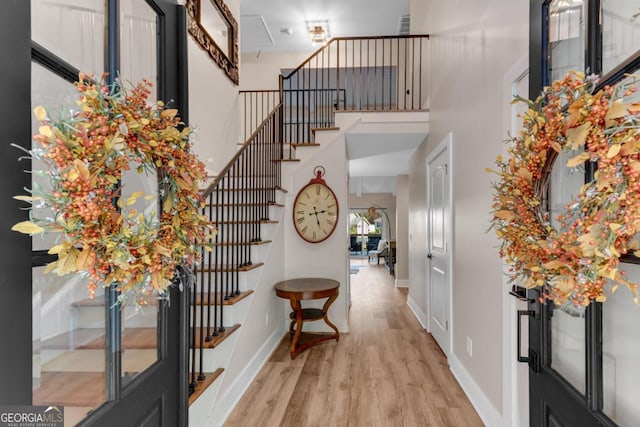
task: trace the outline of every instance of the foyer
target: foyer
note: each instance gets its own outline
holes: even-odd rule
[[[368,263],[366,259],[351,259],[351,265],[357,267],[358,274],[351,274],[351,304],[349,333],[343,334],[338,344],[332,341],[308,349],[292,361],[289,355],[289,337],[285,336],[227,420],[225,427],[262,426],[302,427],[326,425],[331,426],[458,426],[473,427],[484,425],[449,369],[444,355],[432,337],[420,325],[406,303],[408,289],[394,287],[394,280],[384,266]]]

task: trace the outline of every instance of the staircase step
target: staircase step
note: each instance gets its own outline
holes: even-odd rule
[[[40,347],[44,350],[55,349],[63,350],[90,349],[105,349],[104,329],[100,328],[80,328],[64,333],[43,341]],[[125,328],[122,335],[122,349],[142,349],[157,348],[157,328]]]
[[[72,304],[72,306],[77,307],[104,307],[104,296],[100,295],[92,299],[89,298],[77,301]],[[242,292],[238,295],[231,296],[229,299],[225,300],[218,295],[218,301],[222,301],[223,305],[232,305],[245,298],[250,295],[254,291],[251,290]],[[157,305],[158,299],[154,298],[147,303],[150,305]],[[197,303],[199,306],[201,299],[201,294],[198,292]],[[212,297],[211,301],[214,301],[213,296]]]
[[[215,225],[225,225],[246,224],[276,224],[280,221],[265,219],[261,219],[259,220],[252,220],[230,221],[213,221],[212,223]]]
[[[213,243],[213,246],[248,246],[246,245],[252,246],[256,246],[268,244],[272,243],[272,241],[270,240],[261,240],[259,241],[235,242],[221,242]]]
[[[205,379],[201,381],[197,381],[195,388],[193,392],[189,397],[188,403],[190,405],[197,400],[200,395],[210,386],[211,386],[222,373],[225,370],[219,367],[215,372],[211,373],[204,373]],[[191,375],[188,377],[191,378]]]
[[[341,128],[333,126],[335,127],[327,127],[311,128],[311,132],[315,134],[316,131],[337,131]]]
[[[198,271],[211,272],[244,272],[252,270],[263,266],[265,263],[259,262],[248,265],[244,266],[230,265],[216,265],[212,266],[208,265],[203,266],[203,269]]]
[[[300,162],[300,159],[294,158],[286,158],[284,159],[280,159],[272,160],[275,162]]]
[[[233,305],[237,303],[250,295],[255,291],[249,290],[241,292],[237,295],[230,296],[229,298],[225,300],[222,293],[218,293],[217,300],[218,302],[222,301],[222,305]],[[207,294],[198,293],[196,298],[196,305],[202,305],[203,300],[207,303]],[[212,293],[211,298],[212,305],[216,300]]]
[[[317,147],[321,145],[322,144],[310,142],[300,142],[298,143],[294,143],[290,144],[295,148],[302,147]]]
[[[284,204],[273,202],[268,202],[264,203],[222,203],[218,204],[214,203],[209,203],[204,206],[209,207],[209,206],[213,207],[217,207],[218,206],[223,207],[227,206],[234,207],[245,207],[250,206],[248,207],[259,206],[267,206],[284,207]]]
[[[213,336],[209,342],[205,340],[203,348],[207,349],[211,349],[215,348],[232,335],[236,331],[240,328],[240,324],[234,324],[236,325],[225,327],[225,331],[219,332],[217,336]],[[194,329],[196,334],[195,341],[195,347],[200,349],[200,338],[203,328],[198,327]],[[205,333],[206,336],[206,330]]]

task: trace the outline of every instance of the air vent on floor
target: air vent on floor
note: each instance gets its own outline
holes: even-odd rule
[[[401,15],[399,21],[398,31],[398,35],[409,35],[410,33],[410,16],[411,15],[407,14],[405,15]]]

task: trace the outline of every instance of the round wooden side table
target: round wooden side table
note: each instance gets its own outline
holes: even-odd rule
[[[292,338],[290,350],[292,360],[300,353],[306,349],[316,344],[334,339],[338,342],[340,335],[336,326],[329,321],[327,314],[329,308],[338,296],[340,283],[336,280],[324,278],[298,278],[289,280],[282,281],[274,285],[274,288],[277,296],[289,300],[293,311],[290,315],[291,320],[290,327],[290,334]],[[335,334],[323,335],[304,343],[299,344],[299,340],[304,322],[322,320],[335,331]],[[322,309],[314,308],[302,308],[301,303],[302,300],[322,299],[323,298],[328,298],[324,304]]]

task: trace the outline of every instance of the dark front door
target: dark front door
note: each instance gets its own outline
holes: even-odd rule
[[[12,303],[1,307],[2,335],[12,347],[2,346],[3,379],[0,383],[0,404],[63,406],[67,425],[108,426],[187,426],[187,392],[185,294],[172,288],[169,300],[150,299],[148,306],[138,310],[133,305],[120,309],[116,287],[97,291],[96,299],[89,299],[85,278],[79,275],[60,277],[43,271],[52,259],[47,250],[57,243],[54,237],[35,236],[30,243],[27,237],[8,231],[12,224],[25,219],[16,203],[1,203],[4,214],[2,249],[4,255],[3,300]],[[18,161],[21,152],[8,146],[13,142],[30,150],[30,135],[37,131],[37,122],[28,120],[34,107],[43,104],[52,118],[63,116],[76,107],[77,94],[73,85],[79,71],[92,72],[99,78],[106,70],[109,83],[119,77],[124,86],[147,79],[153,83],[151,101],[164,100],[180,110],[186,121],[186,36],[184,8],[169,0],[22,0],[2,5],[3,67],[3,87],[8,87],[1,105],[7,121],[6,131],[11,140],[4,141],[3,200],[11,200],[11,195],[24,194],[23,188],[46,187],[47,182],[36,174],[26,175],[23,170],[46,170],[47,166],[34,158],[31,165]],[[123,177],[123,194],[134,189],[150,194],[157,192],[157,176],[127,172]],[[25,263],[19,256],[23,247],[30,252]],[[14,327],[21,333],[10,333]]]
[[[640,323],[640,312],[628,290],[620,289],[603,303],[591,303],[588,308],[558,307],[550,302],[540,304],[538,291],[529,290],[529,345],[530,423],[531,427],[635,426],[640,425],[640,410],[636,400],[640,390],[640,369],[637,362],[640,357],[637,328]],[[637,73],[640,68],[640,26],[636,20],[638,3],[609,0],[530,0],[530,97],[535,100],[545,85],[562,78],[570,70],[599,74],[601,78],[596,89],[628,79],[627,73]],[[584,171],[565,168],[567,158],[560,156],[553,165],[547,197],[551,218],[556,218],[585,181],[592,181],[595,170],[588,162]],[[640,270],[637,257],[627,256],[622,266],[634,283],[640,282]],[[638,102],[640,98],[636,93],[632,101]]]

